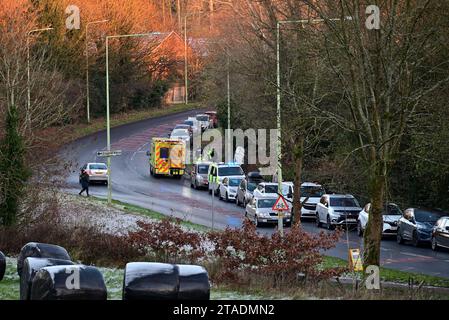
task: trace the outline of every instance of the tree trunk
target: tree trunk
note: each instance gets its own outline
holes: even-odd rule
[[[293,199],[294,199],[293,206],[293,219],[298,225],[300,222],[302,204],[300,200],[301,196],[301,181],[303,161],[304,137],[300,136],[297,141],[294,152],[295,171],[294,186],[295,186],[294,190]]]
[[[385,185],[385,181],[384,166],[377,158],[372,166],[376,167],[373,169],[370,186],[371,205],[368,222],[364,235],[364,266],[365,268],[370,265],[375,265],[380,266],[380,251],[382,234],[383,224],[383,215],[382,215],[384,203]]]

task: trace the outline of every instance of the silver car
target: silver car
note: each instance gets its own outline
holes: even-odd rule
[[[242,180],[239,186],[237,191],[236,202],[237,206],[241,206],[245,207],[251,200],[253,197],[253,193],[254,191],[257,187],[258,183],[256,182],[251,181],[247,181],[247,179],[243,179],[245,180]]]
[[[106,164],[104,163],[88,163],[79,169],[82,171],[84,170],[89,176],[89,182],[98,182],[107,184],[108,182],[108,169]]]
[[[208,182],[208,171],[210,163],[211,162],[199,162],[194,164],[192,169],[191,176],[191,187],[195,189],[202,188],[208,188],[209,183]]]
[[[261,197],[254,197],[247,205],[245,211],[245,216],[249,219],[254,222],[255,226],[257,227],[263,224],[278,224],[278,213],[272,210],[272,208],[277,201],[277,197],[269,196],[263,196]],[[284,225],[291,225],[291,213],[285,211],[283,221]]]

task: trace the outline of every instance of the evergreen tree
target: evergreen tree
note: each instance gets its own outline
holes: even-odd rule
[[[16,106],[11,106],[6,113],[5,134],[3,138],[0,142],[0,175],[1,179],[0,186],[0,224],[6,226],[13,226],[16,222],[19,209],[19,202],[22,197],[27,179],[30,177],[30,171],[25,162],[25,148],[23,139],[18,132],[19,126],[19,120]]]

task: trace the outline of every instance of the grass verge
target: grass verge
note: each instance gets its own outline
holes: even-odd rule
[[[144,216],[154,220],[162,220],[168,217],[167,216],[149,209],[116,200],[112,200],[112,206],[125,212],[132,214]],[[193,223],[189,221],[181,220],[181,225],[189,229],[201,232],[206,232],[212,230],[209,227],[198,224]],[[107,199],[92,196],[88,197],[89,201],[94,201],[106,204]]]
[[[180,112],[198,109],[202,107],[199,103],[190,103],[188,104],[178,104],[165,107],[138,111],[132,111],[125,113],[115,114],[111,115],[110,122],[111,120],[111,128],[143,120],[167,115]],[[72,125],[69,125],[64,128],[67,133],[67,135],[64,140],[65,143],[69,142],[99,131],[106,129],[106,119],[102,117],[91,119],[91,124],[84,123],[80,123]]]
[[[423,282],[424,285],[449,288],[449,279],[444,278],[440,277],[405,271],[402,271],[384,267],[380,267],[380,276],[382,281],[401,283],[409,283],[409,280],[413,280],[414,284]],[[342,267],[348,266],[348,262],[345,260],[340,258],[325,256],[323,267],[328,268],[341,266]],[[358,273],[361,275],[363,273]]]

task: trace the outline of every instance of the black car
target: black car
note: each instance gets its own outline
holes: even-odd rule
[[[398,223],[397,241],[400,245],[406,241],[410,241],[414,246],[418,246],[422,243],[431,243],[433,229],[437,221],[442,217],[448,214],[438,210],[417,208],[410,208],[405,210]]]
[[[449,215],[438,220],[433,229],[431,241],[431,245],[433,250],[436,251],[441,247],[449,249]]]

